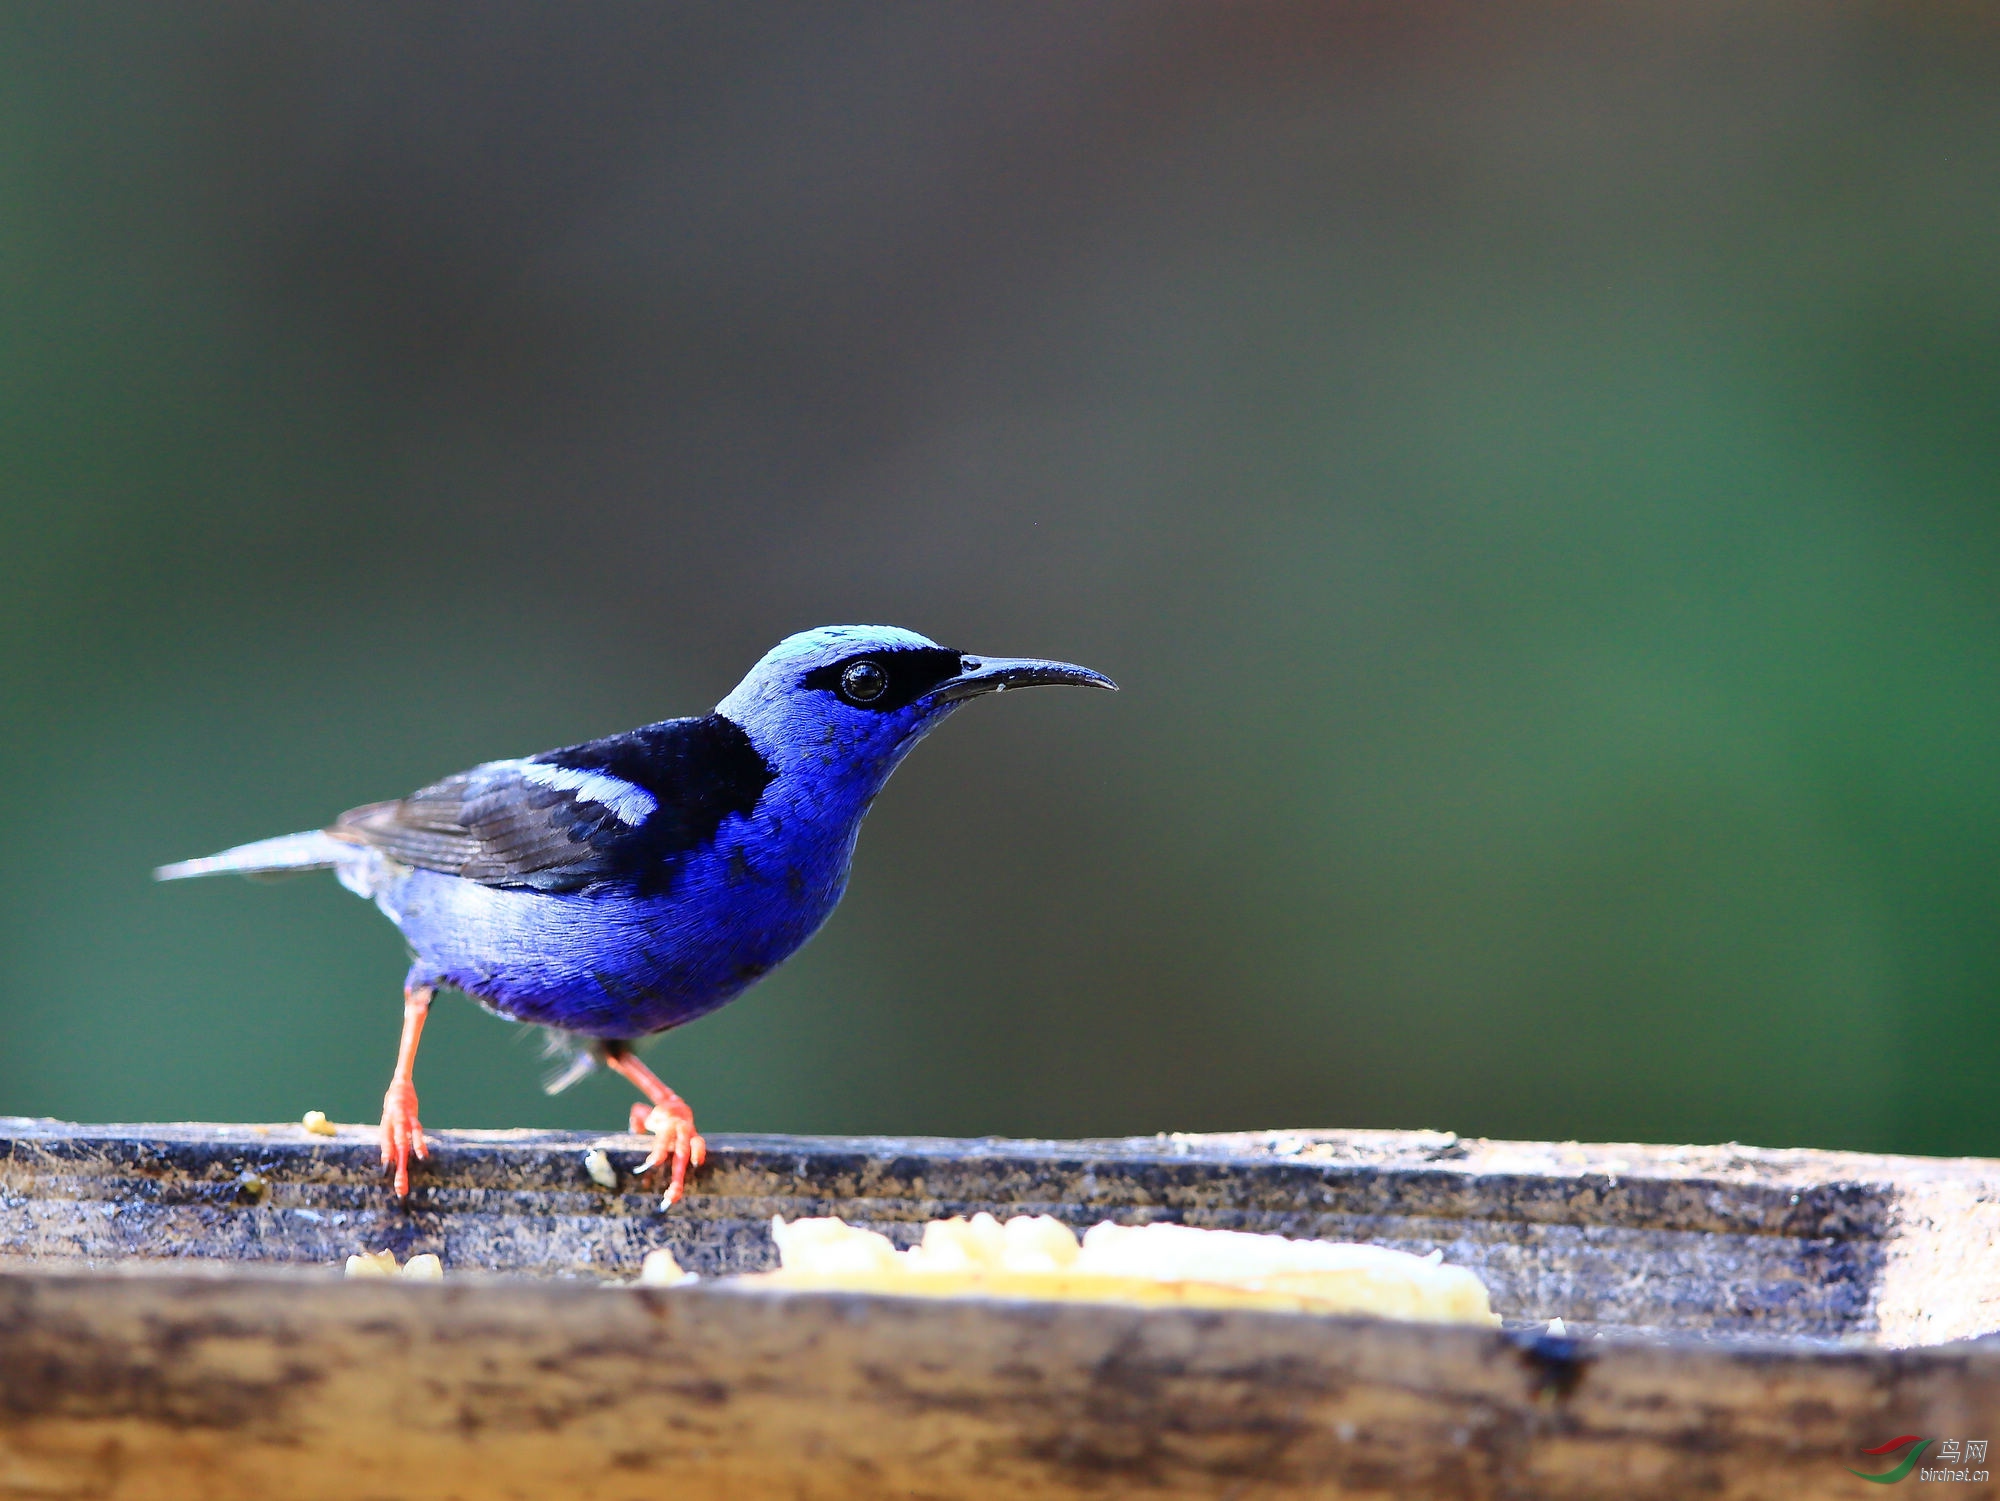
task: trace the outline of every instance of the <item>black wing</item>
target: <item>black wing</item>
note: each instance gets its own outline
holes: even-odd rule
[[[490,885],[568,891],[609,875],[613,849],[632,830],[607,803],[580,791],[533,781],[535,762],[492,762],[444,779],[400,800],[369,805],[344,813],[328,831],[334,837],[375,847],[401,863],[456,875]]]
[[[645,888],[664,888],[685,854],[711,841],[724,817],[752,810],[773,773],[739,727],[718,715],[667,722],[521,760],[485,763],[396,800],[346,812],[327,832],[337,838],[374,847],[399,862],[495,886],[565,892],[605,881],[628,881]]]

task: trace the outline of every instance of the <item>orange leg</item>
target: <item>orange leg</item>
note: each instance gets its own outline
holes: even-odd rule
[[[396,1066],[384,1100],[381,1128],[381,1159],[384,1167],[393,1166],[395,1194],[401,1199],[409,1193],[409,1157],[412,1151],[421,1159],[429,1154],[418,1115],[418,1102],[413,1080],[414,1061],[433,991],[430,987],[405,988],[403,1027]]]
[[[672,1159],[670,1183],[662,1200],[662,1209],[670,1207],[682,1197],[685,1178],[691,1167],[698,1167],[706,1160],[706,1142],[695,1130],[692,1109],[632,1053],[607,1048],[604,1061],[646,1095],[647,1103],[632,1106],[631,1129],[636,1134],[655,1133],[654,1147],[640,1169],[641,1175]]]

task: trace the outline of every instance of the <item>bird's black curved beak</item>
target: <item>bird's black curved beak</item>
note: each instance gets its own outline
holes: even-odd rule
[[[1047,660],[982,657],[967,655],[961,658],[961,669],[958,675],[939,684],[931,696],[940,701],[950,702],[1008,689],[1041,685],[1087,686],[1117,692],[1117,684],[1101,673],[1077,665]]]

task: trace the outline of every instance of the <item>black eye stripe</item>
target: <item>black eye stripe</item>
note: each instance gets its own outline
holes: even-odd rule
[[[845,706],[878,712],[890,712],[903,708],[961,671],[961,654],[953,649],[920,647],[857,652],[852,656],[813,670],[803,680],[803,687],[831,692]],[[846,673],[864,663],[874,665],[887,675],[886,687],[873,699],[860,700],[842,689]]]

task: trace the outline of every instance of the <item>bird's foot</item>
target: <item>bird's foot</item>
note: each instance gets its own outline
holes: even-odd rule
[[[428,1149],[418,1115],[418,1101],[413,1083],[396,1079],[385,1093],[381,1126],[381,1160],[384,1167],[394,1167],[394,1192],[401,1199],[409,1194],[409,1158],[412,1152],[419,1158],[428,1158]]]
[[[630,1124],[634,1134],[653,1134],[655,1138],[653,1149],[639,1169],[641,1177],[671,1161],[669,1182],[660,1207],[665,1210],[681,1199],[687,1174],[691,1167],[700,1167],[706,1159],[706,1141],[696,1130],[691,1109],[676,1096],[668,1102],[654,1105],[639,1101],[631,1107]]]

